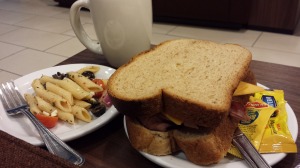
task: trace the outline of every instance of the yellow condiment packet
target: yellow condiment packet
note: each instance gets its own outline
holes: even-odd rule
[[[283,90],[275,90],[273,91],[267,91],[259,92],[254,95],[255,98],[260,99],[270,105],[276,108],[276,112],[271,116],[266,127],[262,140],[259,150],[260,153],[276,153],[280,152],[289,153],[297,153],[297,147],[295,143],[289,130],[287,122],[288,118],[285,106],[286,105],[286,101],[284,99],[284,94]]]
[[[249,121],[242,121],[237,125],[240,129],[254,146],[257,149],[259,149],[263,135],[264,135],[265,128],[271,115],[273,114],[276,109],[263,102],[259,100],[255,101],[255,99],[254,98],[250,98],[250,100],[251,101],[246,104],[246,108],[248,116],[251,118]],[[237,157],[242,158],[242,156],[237,148],[233,145],[231,145],[231,147],[228,152],[229,153]],[[252,99],[253,102],[251,102]]]

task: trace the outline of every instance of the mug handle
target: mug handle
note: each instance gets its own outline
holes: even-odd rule
[[[83,7],[90,9],[89,6],[89,0],[77,0],[77,1],[73,3],[70,9],[70,19],[71,25],[77,37],[83,45],[93,52],[99,54],[103,54],[101,47],[99,42],[95,41],[92,40],[87,34],[83,28],[82,25],[80,18],[80,9]]]

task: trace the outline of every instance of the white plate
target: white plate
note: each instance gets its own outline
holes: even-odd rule
[[[182,168],[182,167],[191,168],[202,168],[206,167],[227,168],[245,168],[249,167],[245,161],[237,158],[233,158],[226,157],[220,161],[220,163],[208,166],[202,166],[196,165],[188,161],[187,160],[184,154],[185,153],[180,152],[180,153],[176,155],[160,156],[156,156],[152,155],[142,152],[140,152],[142,155],[151,161],[163,167]],[[288,116],[288,126],[294,140],[295,142],[298,135],[298,126],[297,119],[292,109],[288,103],[287,102],[286,107],[286,108]],[[264,158],[271,166],[275,164],[284,158],[287,155],[284,153],[278,153],[274,154],[261,154]],[[125,116],[124,118],[124,125],[127,136],[128,136],[126,125]],[[260,84],[257,85],[261,86],[266,88],[268,88]]]
[[[40,145],[44,144],[35,128],[28,118],[24,115],[8,116],[3,108],[3,107],[0,101],[0,130],[9,133],[9,134],[25,141],[34,145]],[[92,122],[88,123],[76,120],[76,125],[71,125],[60,120],[54,128],[50,129],[51,131],[64,141],[68,141],[85,135],[103,126],[117,115],[118,113],[114,106],[112,106],[101,116],[98,118],[93,118]],[[31,82],[35,79],[41,77],[41,75],[46,75],[50,76],[58,72],[66,73],[66,72],[79,70],[81,68],[92,64],[68,64],[70,65],[65,65],[53,67],[34,72],[17,79],[14,81],[16,85],[19,89],[22,94],[27,93],[33,93],[33,90],[31,86]],[[100,66],[100,71],[96,74],[96,78],[108,79],[115,70],[115,69],[109,67],[98,65],[93,66]]]

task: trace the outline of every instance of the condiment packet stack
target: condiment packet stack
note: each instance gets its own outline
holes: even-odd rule
[[[285,106],[286,102],[284,99],[284,94],[283,90],[278,90],[268,91],[264,91],[256,92],[253,97],[252,95],[249,101],[246,105],[247,114],[251,119],[248,121],[241,121],[238,126],[260,153],[297,153],[297,147],[288,128],[288,122],[287,114]],[[242,158],[242,156],[239,151],[236,147],[232,145],[231,149],[227,152],[237,157]]]

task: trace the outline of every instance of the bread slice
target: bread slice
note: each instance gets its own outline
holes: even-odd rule
[[[138,116],[150,116],[160,112],[164,112],[176,117],[183,116],[184,123],[194,123],[199,126],[214,127],[218,125],[224,116],[228,116],[233,93],[238,84],[247,74],[252,57],[250,52],[246,49],[240,46],[232,44],[221,44],[208,41],[188,39],[180,39],[165,42],[150,50],[142,53],[136,56],[128,63],[119,68],[110,78],[108,82],[108,92],[115,107],[121,112],[131,117]]]
[[[233,120],[229,117],[225,117],[221,122],[219,126],[212,129],[208,128],[205,128],[197,130],[193,129],[189,129],[183,126],[182,129],[174,130],[173,133],[173,137],[176,143],[179,147],[186,155],[187,159],[196,164],[201,165],[208,165],[212,164],[217,163],[222,159],[223,159],[230,147],[234,132],[237,127],[238,122]]]
[[[216,163],[223,159],[230,147],[234,132],[237,127],[237,122],[233,120],[229,117],[225,117],[221,122],[218,127],[210,128],[204,127],[200,129],[193,129],[185,127],[182,127],[178,129],[175,129],[164,132],[150,130],[141,125],[137,120],[126,116],[126,125],[129,139],[131,144],[136,150],[158,156],[170,155],[176,152],[182,150],[185,154],[187,159],[196,164],[201,165],[208,165]]]
[[[137,120],[126,116],[125,118],[126,120],[126,124],[128,136],[130,141],[132,145],[136,150],[148,153],[153,155],[160,156],[169,155],[179,150],[174,141],[172,137],[172,131],[163,132],[150,130],[141,125]]]

